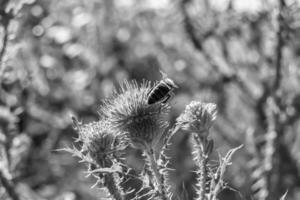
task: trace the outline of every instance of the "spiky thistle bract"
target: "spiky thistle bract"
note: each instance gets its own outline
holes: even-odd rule
[[[75,128],[78,132],[78,137],[76,141],[81,143],[80,151],[82,155],[81,157],[85,158],[102,167],[111,167],[111,162],[112,158],[118,154],[118,152],[126,148],[128,142],[126,136],[116,131],[110,126],[109,122],[102,120],[95,122],[93,122],[86,124],[79,123],[74,117],[72,122],[74,122]]]
[[[149,105],[147,102],[148,100],[148,94],[152,87],[150,82],[146,81],[139,85],[134,81],[130,82],[125,82],[121,85],[121,89],[119,91],[115,91],[112,97],[106,100],[103,105],[100,109],[100,115],[106,119],[114,126],[117,131],[122,132],[127,134],[131,141],[132,146],[136,148],[143,149],[154,146],[158,140],[159,140],[164,129],[168,126],[168,122],[165,118],[169,110],[169,106],[167,104],[157,103]]]

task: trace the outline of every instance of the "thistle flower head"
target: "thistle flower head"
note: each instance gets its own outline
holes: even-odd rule
[[[112,98],[106,100],[100,110],[100,115],[105,118],[120,132],[126,133],[130,139],[132,144],[135,148],[139,148],[143,149],[147,147],[155,144],[168,124],[165,119],[167,112],[168,114],[169,106],[165,104],[157,103],[149,105],[147,102],[149,92],[151,88],[150,82],[143,82],[140,86],[134,81],[132,82],[126,82],[121,86],[121,90],[115,93]]]
[[[177,123],[181,125],[184,130],[200,133],[208,132],[208,131],[216,117],[217,111],[217,107],[215,104],[211,103],[205,103],[197,101],[193,101],[188,105],[186,106],[185,110],[177,119]]]
[[[100,121],[94,122],[87,124],[80,124],[77,120],[73,119],[75,125],[79,135],[77,142],[81,142],[81,149],[82,157],[89,159],[90,161],[99,165],[102,167],[110,167],[112,158],[118,151],[123,150],[126,146],[126,141],[127,141],[125,136],[113,130],[107,121]]]

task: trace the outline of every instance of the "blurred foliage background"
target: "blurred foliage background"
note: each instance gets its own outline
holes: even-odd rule
[[[76,134],[72,127],[70,115],[74,115],[84,122],[90,122],[99,119],[97,111],[102,100],[111,94],[114,87],[125,80],[136,79],[139,83],[144,79],[155,81],[161,80],[160,70],[164,71],[180,87],[175,92],[175,96],[171,101],[172,108],[169,121],[173,122],[191,100],[197,100],[217,103],[219,114],[212,133],[217,151],[214,155],[217,161],[218,152],[224,155],[229,148],[244,144],[244,148],[237,153],[227,174],[227,180],[231,187],[220,194],[221,200],[248,199],[278,199],[288,190],[287,199],[300,199],[300,138],[298,133],[300,129],[299,117],[300,109],[300,72],[299,68],[300,42],[300,15],[298,2],[278,0],[235,1],[223,0],[204,1],[190,0],[163,0],[159,1],[143,0],[65,0],[1,0],[0,5],[0,51],[0,140],[1,160],[0,164],[2,185],[6,186],[3,180],[10,180],[9,185],[25,199],[52,199],[61,200],[100,199],[106,197],[102,190],[89,188],[95,180],[85,177],[84,171],[85,167],[69,154],[53,151],[70,145]],[[193,172],[194,165],[190,151],[190,143],[188,135],[183,132],[176,135],[173,140],[172,157],[172,165],[176,170],[172,171],[173,191],[179,195],[185,188],[191,200],[194,195],[195,174]],[[129,148],[127,159],[131,166],[139,170],[143,167],[140,152]],[[0,199],[11,199],[6,187],[0,187]],[[128,187],[138,187],[138,183],[129,182]]]

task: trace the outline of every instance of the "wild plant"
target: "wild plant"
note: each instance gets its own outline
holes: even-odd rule
[[[226,169],[231,163],[231,159],[233,155],[241,146],[230,150],[224,157],[219,157],[218,167],[213,167],[210,163],[213,150],[214,142],[209,133],[217,114],[217,106],[212,103],[207,103],[196,101],[191,102],[177,119],[175,124],[171,128],[167,129],[169,123],[167,119],[167,115],[171,107],[168,102],[167,104],[159,102],[152,104],[147,103],[148,94],[152,87],[151,82],[145,81],[141,85],[134,81],[124,83],[119,91],[115,91],[113,95],[105,100],[99,111],[100,119],[99,121],[86,124],[82,124],[73,118],[75,128],[78,133],[78,137],[75,142],[77,147],[69,148],[67,150],[79,158],[89,166],[87,173],[97,179],[95,186],[101,187],[105,187],[113,199],[126,199],[126,194],[131,193],[135,193],[135,199],[141,199],[145,197],[148,199],[160,199],[167,200],[177,198],[172,195],[169,181],[170,163],[170,157],[166,155],[171,143],[171,138],[182,129],[189,134],[193,142],[193,155],[196,167],[197,183],[195,187],[197,195],[196,199],[203,200],[216,200],[219,193],[227,186],[224,180],[224,176]],[[144,156],[145,166],[139,176],[133,177],[142,182],[142,187],[138,190],[125,191],[121,184],[131,178],[128,172],[130,169],[124,161],[125,148],[129,146],[141,150]],[[158,141],[163,141],[162,147],[158,149]],[[159,156],[154,152],[160,152]]]

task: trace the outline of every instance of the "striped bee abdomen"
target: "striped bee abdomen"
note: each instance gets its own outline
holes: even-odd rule
[[[157,84],[149,91],[148,96],[147,103],[150,104],[158,103],[158,102],[162,103],[166,103],[170,98],[173,90],[177,87],[174,82],[170,79],[168,78],[166,78],[162,80]]]
[[[149,93],[148,98],[148,104],[151,104],[165,100],[169,99],[170,93],[173,88],[169,85],[163,80],[162,80],[155,86],[152,89]]]
[[[165,99],[165,98],[169,96],[169,93],[171,89],[169,86],[162,81],[155,86],[153,88],[149,93],[148,98],[148,104],[152,104],[160,101]]]

